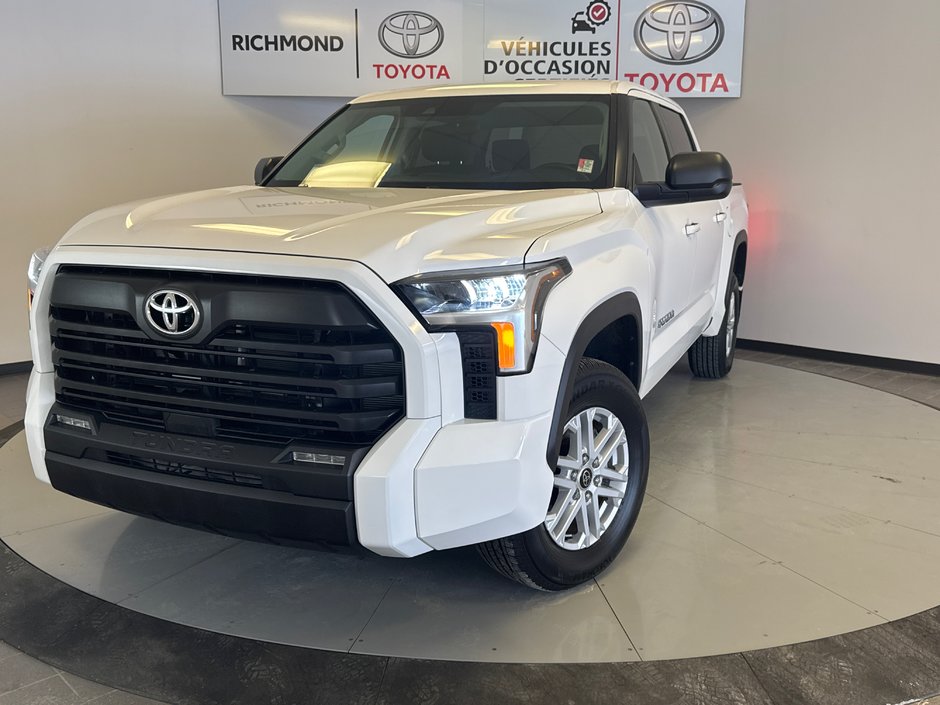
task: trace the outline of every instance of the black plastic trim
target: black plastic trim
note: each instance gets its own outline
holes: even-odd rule
[[[354,515],[353,475],[369,448],[349,449],[295,443],[281,449],[180,434],[154,432],[107,423],[91,415],[93,432],[54,422],[55,415],[61,413],[85,418],[90,416],[55,403],[44,429],[47,468],[54,488],[73,496],[129,513],[232,536],[284,544],[313,544],[358,545]],[[345,455],[343,467],[290,462],[293,450]]]
[[[935,376],[940,377],[940,364],[926,362],[876,356],[780,343],[739,338],[736,343],[741,349],[781,355],[801,357],[836,363],[841,363],[886,370]]]
[[[33,365],[31,361],[24,361],[20,362],[16,362],[0,364],[0,376],[26,373],[31,371]]]
[[[553,468],[560,452],[564,420],[563,415],[569,404],[573,390],[575,377],[579,361],[594,337],[612,323],[624,317],[631,317],[635,320],[640,339],[638,340],[639,354],[637,377],[635,383],[638,390],[641,382],[642,364],[644,354],[642,338],[643,328],[642,313],[639,301],[634,293],[623,292],[608,299],[595,308],[582,322],[575,335],[568,351],[562,373],[553,414],[552,424],[546,454],[547,462]]]
[[[355,542],[355,522],[352,502],[299,497],[288,494],[235,486],[217,486],[181,477],[157,475],[142,477],[142,473],[111,464],[67,457],[47,451],[45,461],[53,487],[70,495],[133,514],[184,526],[251,540],[261,539],[284,545],[305,545],[321,542],[334,545],[347,545]]]
[[[464,400],[464,417],[470,419],[496,419],[498,412],[497,376],[499,371],[496,336],[493,328],[479,328],[467,327],[455,331],[460,345]],[[486,347],[486,357],[471,357],[467,351],[471,348]],[[471,393],[475,391],[483,391],[487,398],[480,400],[471,399]],[[488,369],[475,371],[472,367],[474,363],[482,364]],[[486,381],[485,388],[473,383],[473,379]]]
[[[102,417],[55,403],[52,407],[44,429],[44,438],[47,451],[78,459],[89,457],[100,458],[108,454],[121,454],[159,462],[204,467],[221,472],[253,474],[262,477],[264,488],[301,496],[351,501],[353,497],[353,476],[356,468],[368,451],[369,447],[351,448],[325,444],[293,443],[281,447],[261,445],[187,433],[183,429],[199,430],[193,426],[179,425],[180,431],[160,431],[111,423]],[[294,450],[345,457],[343,466],[292,462],[289,457]],[[58,423],[53,420],[56,413],[91,420],[93,432]],[[148,477],[155,471],[139,470],[143,477]],[[194,417],[182,416],[184,422]]]
[[[746,230],[740,230],[736,236],[732,251],[732,254],[730,262],[730,270],[728,274],[734,269],[739,249],[742,245],[747,245],[748,237]],[[739,282],[739,287],[743,288],[744,284],[743,278]]]

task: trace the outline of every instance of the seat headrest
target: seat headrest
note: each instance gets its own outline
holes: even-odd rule
[[[518,170],[527,170],[530,166],[530,151],[528,143],[522,139],[504,139],[500,140],[494,140],[491,147],[492,165],[494,171],[499,172]]]
[[[430,162],[452,164],[465,164],[475,162],[479,155],[480,149],[472,142],[472,132],[455,123],[434,126],[426,128],[421,132],[420,145],[422,156]]]
[[[582,147],[579,155],[579,159],[587,159],[594,160],[595,162],[599,161],[600,153],[598,144],[593,144]]]

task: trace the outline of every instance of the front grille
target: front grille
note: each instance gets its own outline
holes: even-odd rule
[[[457,333],[460,345],[463,373],[464,399],[464,414],[466,418],[493,419],[497,418],[497,394],[496,385],[497,363],[496,339],[493,331],[461,331]]]
[[[334,282],[157,270],[69,266],[60,269],[54,282],[50,318],[57,401],[67,407],[96,413],[114,423],[179,433],[174,423],[199,430],[200,435],[280,446],[293,441],[361,446],[372,444],[405,413],[403,353],[395,340],[350,291]],[[138,308],[149,293],[162,286],[182,287],[193,293],[207,311],[201,332],[188,342],[164,340],[149,331]]]
[[[257,474],[174,461],[169,461],[117,452],[104,452],[103,459],[108,463],[120,466],[164,474],[235,485],[260,488],[264,486],[263,478]],[[86,453],[86,457],[95,458],[95,453]]]

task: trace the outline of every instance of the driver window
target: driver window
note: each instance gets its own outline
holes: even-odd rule
[[[633,148],[633,184],[648,182],[664,182],[668,162],[668,157],[662,134],[649,102],[637,99],[632,101],[630,128]]]

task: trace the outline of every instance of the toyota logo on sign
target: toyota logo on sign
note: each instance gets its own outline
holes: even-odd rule
[[[678,65],[696,63],[713,55],[721,45],[725,35],[724,24],[719,14],[712,7],[700,2],[670,2],[659,2],[647,8],[640,16],[635,26],[634,34],[636,43],[641,52],[649,58],[660,63]]]
[[[159,333],[166,336],[177,337],[188,335],[194,332],[198,327],[201,317],[201,313],[196,300],[181,291],[169,289],[163,289],[152,293],[148,298],[144,307],[145,316],[149,324]]]
[[[409,59],[423,58],[432,54],[440,48],[444,39],[444,28],[437,19],[426,13],[415,11],[406,11],[393,14],[385,18],[379,26],[378,38],[382,46],[390,53],[398,57]]]

